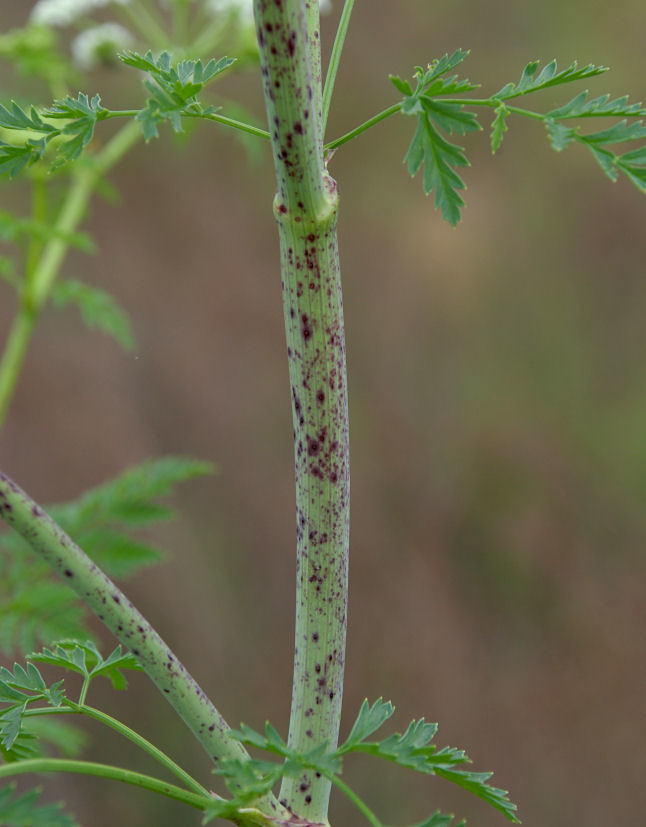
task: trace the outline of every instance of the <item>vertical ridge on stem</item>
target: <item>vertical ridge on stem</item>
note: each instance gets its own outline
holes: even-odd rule
[[[255,12],[266,106],[277,179],[277,191],[274,204],[280,243],[283,301],[291,391],[295,456],[297,554],[297,585],[294,672],[289,744],[302,753],[325,741],[332,751],[336,746],[340,721],[345,651],[349,525],[349,443],[345,344],[337,237],[338,194],[335,181],[328,174],[324,160],[321,121],[322,98],[317,3],[309,0],[255,0]],[[279,800],[293,812],[311,822],[327,823],[330,782],[311,771],[296,778],[284,778]]]

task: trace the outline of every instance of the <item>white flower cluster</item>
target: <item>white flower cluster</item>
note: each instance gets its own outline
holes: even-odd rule
[[[130,0],[38,0],[31,13],[31,21],[51,26],[66,26],[71,24],[74,20],[95,10],[106,6],[113,2],[123,5],[129,4]]]
[[[134,39],[131,33],[121,25],[114,23],[105,23],[87,29],[80,33],[71,43],[71,50],[74,61],[82,70],[90,70],[99,63],[103,57],[108,58],[114,58],[117,52],[130,47],[134,44]]]
[[[218,15],[226,13],[236,13],[240,16],[240,21],[245,24],[253,25],[253,0],[207,0],[206,5],[207,9],[214,15]],[[331,0],[320,0],[320,9],[321,13],[327,13],[332,9]]]

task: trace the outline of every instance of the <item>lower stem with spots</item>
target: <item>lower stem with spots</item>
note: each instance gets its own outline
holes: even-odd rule
[[[345,652],[349,529],[349,448],[345,345],[335,208],[325,220],[306,223],[294,221],[277,207],[280,236],[284,310],[292,401],[295,456],[297,553],[297,579],[294,675],[289,744],[302,753],[327,740],[331,751],[336,747],[340,722]],[[279,798],[299,814],[317,820],[326,820],[330,781],[311,772],[295,779],[285,778]]]
[[[330,751],[336,749],[340,720],[345,653],[349,527],[349,451],[345,345],[337,238],[338,196],[336,182],[330,177],[324,160],[319,17],[318,0],[253,0],[264,96],[277,183],[274,210],[279,232],[283,302],[289,363],[295,454],[297,552],[297,581],[294,671],[289,745],[302,754],[326,742]],[[296,778],[283,778],[279,799],[291,812],[310,823],[326,824],[331,781],[309,770]]]

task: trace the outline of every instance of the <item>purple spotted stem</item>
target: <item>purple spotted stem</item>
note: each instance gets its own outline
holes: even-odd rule
[[[253,0],[266,105],[277,183],[274,207],[280,242],[282,289],[292,403],[295,456],[297,547],[297,583],[295,657],[289,744],[302,753],[327,740],[331,751],[336,748],[340,720],[345,652],[349,531],[349,448],[346,361],[337,232],[338,199],[336,182],[328,174],[323,154],[319,3],[306,0]],[[308,820],[326,823],[330,782],[312,772],[296,778],[284,778],[280,802]]]

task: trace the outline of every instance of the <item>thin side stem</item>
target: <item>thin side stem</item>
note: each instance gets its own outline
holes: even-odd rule
[[[83,681],[81,689],[79,695],[78,705],[81,709],[85,705],[85,701],[91,680],[90,676],[86,675]]]
[[[382,823],[379,819],[365,803],[342,779],[337,776],[330,776],[331,782],[340,789],[365,817],[372,827],[384,827]]]
[[[119,767],[98,763],[70,759],[48,758],[36,758],[0,765],[0,779],[28,773],[38,773],[61,772],[94,776],[117,781],[139,787],[160,794],[201,810],[206,809],[209,803],[213,800],[211,796],[206,796],[182,789],[174,785],[155,778]]]
[[[229,726],[198,684],[152,626],[118,588],[36,503],[5,474],[0,471],[0,514],[65,581],[125,647],[135,655],[143,669],[181,718],[214,762],[224,759],[248,760],[248,752],[231,734]],[[282,810],[271,796],[262,800],[258,805],[271,816]]]
[[[344,144],[355,138],[375,125],[401,110],[401,103],[397,103],[392,105],[361,124],[342,136],[330,142],[325,144],[325,150],[327,154],[333,151]]]
[[[55,224],[57,235],[47,242],[35,263],[29,262],[29,270],[22,294],[18,311],[12,323],[0,364],[0,429],[4,423],[27,352],[37,317],[48,297],[69,248],[69,242],[65,237],[75,230],[85,214],[91,195],[99,180],[114,164],[118,162],[139,138],[141,131],[137,123],[129,123],[119,131],[89,165],[77,169]]]
[[[4,423],[27,352],[36,320],[36,314],[23,297],[18,311],[12,322],[0,365],[0,429]]]
[[[284,0],[280,3],[255,0],[254,6],[266,105],[277,181],[274,209],[280,242],[283,305],[287,343],[295,452],[297,576],[295,653],[289,745],[302,753],[325,741],[333,752],[338,740],[345,655],[349,529],[349,449],[346,362],[341,287],[336,228],[338,205],[337,184],[329,177],[323,157],[320,102],[322,97],[315,53],[318,48],[318,4],[304,0]],[[308,770],[297,778],[285,778],[281,787],[280,802],[306,821],[326,824],[331,781]]]
[[[270,140],[270,133],[266,130],[232,118],[214,113],[182,112],[182,117],[198,119],[209,120],[247,133],[266,140]],[[135,117],[139,114],[141,110],[135,109],[130,110],[112,110],[102,118],[106,120],[123,117]]]
[[[332,95],[343,48],[354,4],[354,0],[345,0],[345,4],[341,15],[332,50],[323,91],[322,102],[322,133],[325,134]]]
[[[102,711],[86,705],[74,704],[68,701],[68,706],[39,708],[28,709],[23,713],[23,717],[40,717],[54,715],[66,715],[75,714],[84,715],[94,719],[114,730],[135,744],[150,755],[158,762],[178,778],[183,781],[185,785],[195,793],[208,796],[208,791],[195,779],[161,750],[138,733],[121,722]]]

